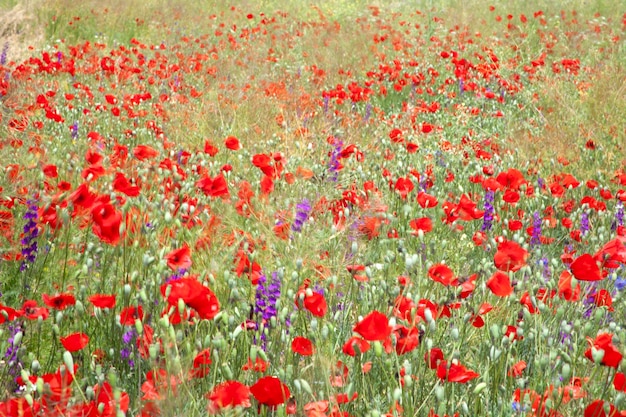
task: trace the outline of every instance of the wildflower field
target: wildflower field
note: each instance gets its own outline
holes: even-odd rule
[[[625,1],[493,2],[450,0],[409,2],[272,0],[225,3],[218,1],[106,0],[0,1],[0,416],[305,416],[309,417],[452,416],[622,416],[626,414],[626,231],[624,220],[626,194],[626,5]]]

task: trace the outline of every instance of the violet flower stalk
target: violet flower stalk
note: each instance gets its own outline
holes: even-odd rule
[[[122,339],[125,346],[120,350],[120,356],[127,361],[128,364],[131,369],[134,368],[134,361],[131,356],[133,352],[133,346],[132,342],[136,339],[137,334],[135,329],[131,327],[124,333]]]
[[[310,203],[308,199],[303,199],[300,203],[296,205],[296,211],[295,218],[290,229],[295,232],[301,232],[303,226],[306,221],[309,217],[312,208]]]
[[[615,216],[615,220],[612,224],[611,226],[611,230],[614,231],[618,229],[616,228],[623,226],[624,224],[624,207],[621,201],[618,201],[617,205],[616,206],[617,210]]]
[[[18,321],[9,324],[9,330],[10,336],[8,340],[9,345],[4,355],[4,359],[8,366],[8,374],[17,379],[23,366],[19,357],[19,350],[20,350],[23,331],[22,324]]]
[[[5,42],[3,46],[2,50],[0,53],[0,65],[5,65],[7,62],[7,55],[9,47],[9,43],[7,42]]]
[[[483,209],[484,207],[483,223],[481,227],[481,231],[484,232],[491,230],[494,217],[495,210],[494,205],[495,194],[493,190],[488,190],[485,194],[484,200],[484,204]]]
[[[261,337],[261,348],[265,351],[267,340],[263,329],[270,326],[272,317],[277,318],[277,311],[276,304],[281,292],[281,282],[277,272],[273,272],[271,276],[271,280],[268,284],[266,275],[262,273],[258,280],[255,299],[254,313],[257,317],[259,324],[258,328],[262,329]]]
[[[542,220],[540,216],[539,212],[535,211],[533,215],[533,224],[532,233],[530,241],[530,243],[532,246],[541,244],[541,230]]]
[[[28,208],[23,217],[27,222],[23,229],[24,234],[21,241],[22,247],[21,253],[23,257],[23,260],[20,266],[20,271],[24,271],[28,268],[29,264],[33,264],[36,258],[38,250],[37,238],[39,234],[39,231],[37,227],[38,213],[38,207],[35,200],[28,200],[27,203]]]
[[[581,235],[584,236],[587,234],[590,229],[588,214],[584,211],[581,216],[581,223],[580,227]]]
[[[338,173],[340,166],[339,157],[343,147],[343,142],[339,140],[335,140],[333,145],[334,147],[330,154],[330,159],[328,167],[330,175],[329,180],[335,183],[338,179]]]

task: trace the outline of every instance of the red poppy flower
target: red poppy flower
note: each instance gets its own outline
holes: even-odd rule
[[[219,174],[214,178],[210,178],[208,175],[201,179],[195,185],[202,190],[205,195],[212,197],[227,197],[229,194],[228,185],[223,175]]]
[[[120,323],[125,326],[135,326],[135,319],[143,320],[144,315],[143,314],[143,310],[142,306],[130,306],[121,311],[120,316]]]
[[[104,294],[94,294],[87,299],[96,307],[99,308],[107,308],[112,309],[116,304],[116,297],[114,294],[110,295]]]
[[[70,194],[69,199],[72,203],[74,207],[74,211],[76,212],[76,208],[90,209],[96,199],[96,195],[89,190],[89,186],[87,183],[83,183],[77,187],[75,191]]]
[[[112,245],[117,245],[120,240],[120,226],[122,219],[122,215],[108,201],[100,201],[95,203],[92,207],[91,213],[93,222],[92,229],[95,235],[99,237],[102,242]]]
[[[614,385],[615,390],[619,391],[626,392],[626,376],[625,374],[621,372],[617,372],[615,375],[613,382],[613,387]]]
[[[572,287],[572,274],[568,271],[563,271],[560,276],[558,284],[558,293],[560,297],[568,301],[575,301],[579,300],[581,288],[578,282],[575,287]]]
[[[391,333],[391,328],[389,325],[388,319],[386,315],[378,311],[373,311],[361,320],[353,329],[353,331],[361,335],[365,340],[372,341],[381,341],[386,339]]]
[[[47,308],[38,306],[36,300],[28,300],[23,303],[21,311],[24,316],[25,317],[31,320],[36,320],[40,318],[45,321],[49,316],[49,311]]]
[[[587,339],[591,346],[586,350],[584,354],[589,360],[594,361],[592,350],[593,347],[597,350],[602,350],[604,354],[600,363],[605,366],[616,368],[619,366],[623,356],[612,343],[613,335],[609,333],[600,333],[595,340]]]
[[[441,349],[439,348],[431,348],[426,354],[425,352],[424,358],[430,369],[436,369],[438,366],[440,362],[444,360],[444,355]]]
[[[428,275],[433,281],[438,282],[445,286],[449,286],[454,280],[454,273],[447,265],[439,263],[441,264],[436,264],[430,267],[428,271]]]
[[[215,317],[219,311],[219,303],[215,294],[196,279],[192,277],[188,277],[172,281],[161,286],[161,292],[164,297],[169,286],[171,288],[167,300],[170,305],[177,307],[179,298],[183,300],[185,304],[194,309],[199,315],[203,319],[209,320]]]
[[[506,272],[514,272],[519,270],[526,264],[526,260],[529,256],[528,252],[515,242],[511,241],[504,241],[498,245],[498,249],[494,257],[494,265],[500,270]]]
[[[251,407],[250,396],[250,389],[245,385],[238,381],[226,381],[215,386],[207,396],[210,402],[208,408],[210,413],[218,413],[222,411],[222,409],[229,407]]]
[[[140,191],[140,187],[131,184],[131,182],[127,179],[123,173],[117,172],[114,179],[112,183],[114,190],[122,193],[130,197],[135,197],[139,195]]]
[[[577,280],[584,281],[597,281],[602,280],[602,275],[600,269],[597,264],[593,257],[589,254],[583,254],[574,260],[574,261],[570,266],[572,273]]]
[[[158,156],[158,151],[151,147],[146,145],[137,145],[133,150],[133,155],[138,159],[141,161],[148,159],[151,159],[157,156]]]
[[[289,398],[291,394],[289,388],[276,377],[270,376],[266,376],[259,379],[255,384],[250,387],[250,391],[259,403],[273,408],[286,402]]]
[[[17,317],[21,317],[22,316],[22,312],[14,309],[10,307],[0,304],[0,324],[5,322],[6,321],[12,321],[16,319]]]
[[[125,392],[122,391],[120,397],[115,394],[113,389],[109,382],[105,381],[102,385],[97,385],[93,388],[96,396],[95,403],[98,404],[98,411],[97,415],[104,417],[111,417],[116,416],[118,407],[125,414],[128,410],[130,402],[129,395]]]
[[[350,356],[354,357],[356,354],[355,345],[361,354],[367,352],[370,348],[370,343],[358,336],[353,336],[343,345],[342,352]]]
[[[621,415],[621,414],[613,404],[608,403],[608,415],[605,409],[605,402],[599,399],[594,401],[586,407],[584,413],[584,417],[617,417]]]
[[[75,297],[71,294],[67,293],[62,293],[64,294],[59,294],[52,297],[44,293],[42,296],[43,301],[48,307],[57,309],[58,310],[63,310],[70,306],[75,305],[76,301]]]
[[[521,376],[523,372],[526,368],[527,367],[527,363],[525,361],[521,360],[515,364],[511,366],[511,367],[507,373],[507,376],[512,377],[517,377]]]
[[[504,297],[511,295],[513,292],[513,288],[511,284],[509,276],[505,273],[501,271],[496,271],[493,275],[487,282],[487,286],[495,296]]]
[[[79,333],[74,333],[65,337],[60,338],[61,343],[67,351],[71,352],[75,352],[81,350],[88,344],[89,340],[88,335],[84,333],[78,332]]]
[[[57,166],[55,165],[48,164],[43,167],[43,172],[46,177],[51,178],[56,178],[58,177],[58,173]]]
[[[309,356],[314,353],[314,349],[313,345],[311,341],[305,337],[298,336],[293,339],[291,346],[292,351],[299,354],[303,356]]]
[[[186,244],[182,247],[171,251],[165,255],[165,259],[167,262],[168,267],[175,271],[182,269],[189,269],[192,263],[190,255],[191,253],[190,249]]]
[[[193,378],[202,378],[209,374],[209,366],[212,362],[210,358],[210,349],[205,349],[196,355],[193,361],[193,367],[190,372],[190,376]]]
[[[423,208],[432,208],[437,206],[439,202],[438,202],[437,198],[424,192],[420,192],[417,197],[417,201],[419,205]]]
[[[305,297],[304,302],[304,307],[311,312],[314,316],[318,317],[322,317],[326,314],[327,310],[327,303],[323,295],[315,292],[311,295]]]
[[[396,326],[394,329],[394,333],[396,336],[396,341],[395,350],[398,355],[402,355],[408,353],[412,351],[419,345],[420,333],[418,328],[414,327],[409,328],[405,326]]]
[[[399,193],[402,199],[406,199],[407,195],[414,189],[414,185],[412,181],[408,178],[401,177],[397,179],[397,180],[394,187],[395,191]]]
[[[410,221],[409,226],[416,231],[411,233],[416,236],[420,230],[424,233],[428,233],[428,232],[432,231],[433,226],[431,218],[426,217],[415,219]]]
[[[245,371],[252,370],[256,372],[263,373],[267,370],[268,364],[268,363],[258,356],[253,364],[250,358],[248,358],[247,363],[243,365],[241,369]]]
[[[236,137],[232,136],[228,136],[225,140],[225,145],[228,149],[236,151],[242,148],[239,141]]]
[[[444,360],[438,364],[437,371],[437,375],[441,380],[450,382],[465,383],[480,376],[479,374],[473,371],[468,369],[464,366],[458,363],[451,363],[448,369],[448,363]]]

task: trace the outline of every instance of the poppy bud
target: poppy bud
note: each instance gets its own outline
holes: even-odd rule
[[[63,354],[63,360],[66,367],[73,376],[74,370],[74,363],[73,358],[70,352],[66,350]]]

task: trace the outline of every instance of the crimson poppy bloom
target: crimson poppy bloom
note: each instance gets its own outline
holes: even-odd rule
[[[267,369],[268,365],[268,363],[258,356],[253,364],[251,358],[248,358],[247,363],[243,365],[241,369],[245,371],[252,370],[256,372],[264,373]]]
[[[439,203],[437,199],[437,198],[422,191],[422,192],[418,193],[417,200],[418,204],[423,208],[431,208],[436,207]]]
[[[597,399],[588,405],[585,409],[584,413],[584,417],[617,417],[621,415],[620,413],[614,405],[608,402],[608,415],[605,409],[605,403],[602,399]]]
[[[291,346],[292,351],[299,354],[303,356],[311,356],[314,352],[314,348],[312,343],[307,337],[298,336],[293,339]]]
[[[168,267],[175,271],[181,269],[189,269],[192,263],[190,255],[191,255],[191,250],[186,244],[182,247],[171,251],[165,255],[165,259],[167,263]]]
[[[25,317],[31,320],[35,320],[40,318],[46,320],[49,316],[49,311],[47,308],[38,306],[36,300],[28,300],[23,303],[21,311]]]
[[[505,273],[501,271],[496,271],[492,276],[487,282],[487,286],[491,291],[494,294],[499,297],[505,297],[511,295],[513,292],[513,288],[511,284],[509,276]]]
[[[311,312],[314,316],[318,317],[322,317],[326,314],[327,310],[327,304],[325,299],[323,295],[318,293],[314,293],[310,295],[305,297],[304,302],[304,307]]]
[[[429,268],[428,273],[429,276],[433,281],[438,282],[445,286],[450,286],[454,278],[454,273],[447,265],[439,263],[434,265]]]
[[[618,349],[612,344],[613,335],[609,333],[601,333],[593,340],[587,337],[590,347],[585,352],[584,354],[589,360],[594,361],[592,350],[593,347],[597,350],[602,350],[604,354],[601,361],[601,365],[617,368],[622,360],[622,355]]]
[[[498,249],[494,256],[494,265],[500,270],[506,272],[514,272],[519,270],[526,264],[526,260],[529,256],[528,252],[515,242],[506,240],[499,244]]]
[[[626,376],[625,374],[621,372],[617,372],[614,377],[613,381],[613,385],[615,389],[615,390],[619,391],[626,392]]]
[[[442,360],[438,365],[437,370],[437,375],[441,380],[449,382],[465,383],[480,376],[479,374],[473,371],[468,369],[464,366],[458,363],[451,363],[449,367],[446,361]]]
[[[147,145],[138,145],[133,149],[133,153],[134,157],[141,161],[154,158],[155,157],[159,155],[158,151],[151,147]]]
[[[342,350],[347,355],[354,357],[356,354],[355,346],[357,347],[359,352],[363,353],[367,352],[370,348],[370,343],[358,336],[353,336],[344,343]]]
[[[241,145],[239,141],[236,137],[232,136],[228,136],[225,140],[225,145],[228,149],[236,151],[240,149],[241,149]]]
[[[249,398],[251,393],[249,387],[238,381],[225,381],[213,387],[212,391],[207,396],[210,402],[209,401],[208,409],[210,413],[218,413],[222,411],[222,409],[230,407],[250,407],[251,403]]]
[[[131,183],[122,172],[117,172],[113,181],[112,184],[115,191],[120,192],[130,197],[135,197],[139,195],[140,191],[140,187],[131,184]]]
[[[92,229],[95,235],[99,237],[102,242],[115,246],[120,242],[120,225],[122,220],[122,216],[120,212],[116,210],[114,206],[107,201],[100,201],[95,203],[92,207],[91,213],[93,222]]]
[[[444,360],[444,356],[443,351],[439,348],[431,348],[424,356],[425,362],[427,363],[430,369],[436,369],[440,362]]]
[[[274,408],[281,404],[285,403],[291,394],[289,388],[276,377],[272,376],[266,376],[259,379],[255,384],[250,387],[250,391],[258,402],[261,404]]]
[[[424,233],[428,233],[428,232],[432,231],[433,225],[431,219],[427,217],[418,218],[410,221],[409,226],[414,230],[413,235],[417,235],[420,230]]]
[[[577,280],[584,281],[598,281],[603,279],[601,271],[593,257],[589,254],[583,254],[574,260],[570,266],[572,273]]]
[[[75,297],[71,294],[67,293],[62,293],[64,294],[59,294],[52,297],[44,293],[42,296],[43,301],[48,307],[57,309],[58,310],[63,310],[70,306],[75,305],[76,301]]]
[[[212,362],[210,358],[210,349],[205,349],[196,355],[193,361],[193,367],[189,374],[193,378],[202,378],[209,374],[209,366]]]
[[[67,351],[71,352],[75,352],[83,349],[89,342],[89,338],[87,334],[81,332],[77,332],[69,335],[65,337],[61,337],[60,340],[61,343]]]
[[[188,277],[172,281],[161,286],[161,292],[164,297],[168,287],[172,287],[167,298],[169,305],[177,307],[179,298],[183,300],[185,304],[194,309],[199,315],[203,319],[209,320],[215,317],[219,311],[219,303],[217,298],[211,290],[203,285],[196,278]]]
[[[110,295],[104,294],[95,294],[87,298],[94,306],[98,308],[107,308],[112,309],[116,304],[116,297],[114,294]]]
[[[229,194],[228,185],[223,175],[219,174],[214,178],[210,178],[208,175],[198,181],[195,185],[206,195],[212,197],[227,197]]]
[[[143,320],[143,310],[142,306],[130,306],[121,311],[120,316],[120,323],[125,326],[135,326],[135,319]]]
[[[419,345],[420,337],[420,333],[418,328],[414,327],[409,328],[405,326],[396,326],[394,330],[394,334],[396,335],[396,341],[395,350],[398,355],[402,355],[408,353],[412,351]]]
[[[361,320],[353,329],[353,331],[361,335],[365,340],[372,341],[381,341],[386,339],[390,335],[392,330],[390,326],[386,315],[378,311],[373,311]]]

